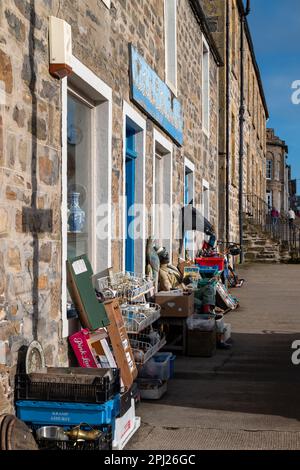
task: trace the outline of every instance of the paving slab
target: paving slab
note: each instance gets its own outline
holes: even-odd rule
[[[211,358],[199,358],[177,357],[175,363],[175,378],[169,381],[167,394],[160,401],[143,401],[137,409],[137,414],[143,419],[141,428],[127,445],[126,449],[167,449],[171,450],[202,449],[300,449],[300,408],[299,404],[300,376],[300,366],[293,365],[291,361],[291,345],[293,341],[300,338],[300,265],[284,265],[252,264],[239,269],[240,277],[247,278],[243,288],[231,290],[233,294],[239,298],[241,305],[239,309],[226,315],[225,321],[232,324],[232,348],[228,350],[217,350],[217,354]]]

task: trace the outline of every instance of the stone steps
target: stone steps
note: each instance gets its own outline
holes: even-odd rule
[[[269,234],[263,232],[260,227],[257,227],[254,225],[246,222],[244,225],[244,238],[245,254],[244,256],[246,261],[258,262],[273,263],[277,263],[281,261],[285,262],[290,259],[290,253],[279,241],[271,239]]]

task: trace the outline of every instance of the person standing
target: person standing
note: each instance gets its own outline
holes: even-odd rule
[[[296,218],[294,210],[291,207],[288,212],[289,224],[290,228],[291,228],[294,226],[295,216]]]
[[[279,215],[279,214],[278,210],[274,207],[273,206],[271,213],[272,225],[275,226],[276,226],[278,221]]]

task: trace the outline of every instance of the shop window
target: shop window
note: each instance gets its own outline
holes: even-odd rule
[[[165,65],[166,83],[176,96],[177,92],[177,11],[177,0],[164,0],[164,12],[165,34]]]
[[[270,159],[268,159],[266,163],[266,177],[269,181],[270,180],[272,179],[273,171],[273,161]]]
[[[67,320],[67,303],[70,299],[67,292],[66,259],[87,253],[95,273],[111,266],[111,183],[112,95],[112,90],[90,70],[73,56],[72,61],[73,72],[69,77],[62,80],[62,194],[61,215],[62,247],[62,311],[63,337],[68,336],[73,328],[72,322]]]
[[[153,204],[153,237],[160,246],[165,246],[171,257],[172,245],[172,178],[172,144],[168,141],[159,133],[155,130],[154,135],[154,165]]]
[[[70,89],[68,93],[67,128],[67,188],[68,210],[67,254],[68,258],[77,256],[85,253],[91,256],[91,229],[90,225],[91,221],[91,171],[92,149],[92,117],[93,109],[91,104],[74,94]]]
[[[203,67],[202,74],[202,108],[203,130],[209,135],[210,121],[209,115],[210,113],[210,91],[209,68],[209,48],[205,40],[203,38],[203,44],[202,67]]]

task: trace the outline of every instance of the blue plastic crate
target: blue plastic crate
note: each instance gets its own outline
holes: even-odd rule
[[[28,400],[22,401],[17,401],[15,404],[17,417],[23,421],[28,423],[44,425],[60,425],[62,426],[77,425],[81,423],[85,423],[96,426],[103,424],[111,424],[114,430],[115,418],[120,414],[120,396],[118,393],[114,399],[110,400],[103,404],[72,403],[62,402],[55,402],[33,401]]]

